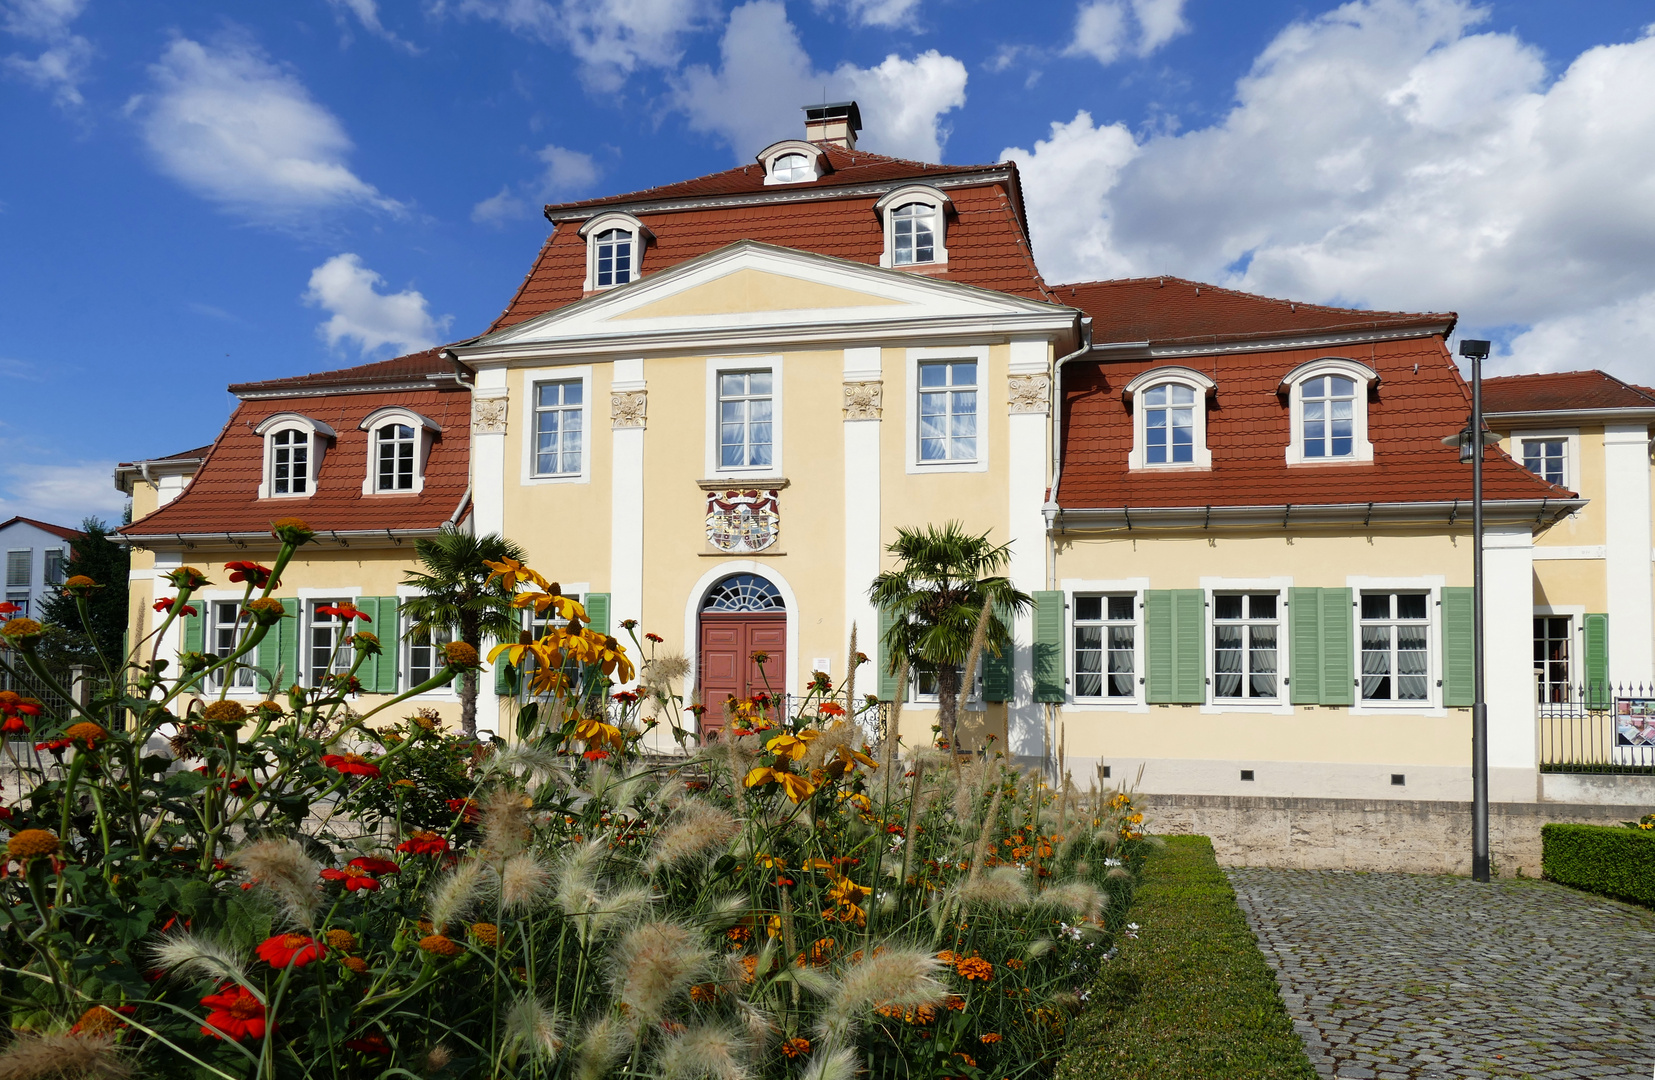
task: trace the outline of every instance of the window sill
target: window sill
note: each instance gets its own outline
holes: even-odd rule
[[[1129,473],[1177,473],[1210,472],[1214,470],[1210,464],[1191,463],[1179,464],[1143,464],[1129,467]]]
[[[733,470],[727,473],[720,472],[712,478],[697,480],[697,486],[704,491],[721,491],[736,487],[747,489],[780,490],[789,486],[790,481],[785,477],[757,472],[739,472]]]
[[[935,473],[960,473],[987,472],[987,461],[977,460],[965,461],[961,460],[939,461],[922,461],[916,460],[908,465],[908,474]]]
[[[1376,463],[1370,458],[1366,459],[1353,456],[1346,458],[1308,459],[1289,459],[1286,464],[1289,469],[1307,467],[1312,468],[1331,467],[1372,466]]]

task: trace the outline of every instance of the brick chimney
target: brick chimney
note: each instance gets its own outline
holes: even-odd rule
[[[806,116],[806,140],[815,143],[830,143],[848,150],[856,149],[857,134],[862,127],[858,104],[853,101],[804,106]]]

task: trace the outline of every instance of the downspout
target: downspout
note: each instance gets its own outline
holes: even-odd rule
[[[1062,369],[1065,364],[1091,351],[1093,320],[1089,315],[1080,318],[1080,340],[1078,349],[1057,359],[1053,367],[1052,410],[1052,453],[1051,488],[1043,509],[1048,535],[1048,589],[1056,589],[1056,545],[1052,530],[1060,511],[1058,501],[1058,486],[1061,474],[1061,405],[1062,401],[1061,380]]]

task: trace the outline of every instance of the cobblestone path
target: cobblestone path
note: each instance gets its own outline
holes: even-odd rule
[[[1462,877],[1234,867],[1226,872],[1265,956],[1276,971],[1288,1011],[1321,1077],[1351,1078],[1598,1078],[1650,1080],[1655,1074],[1655,915],[1545,882],[1500,880],[1484,886]]]

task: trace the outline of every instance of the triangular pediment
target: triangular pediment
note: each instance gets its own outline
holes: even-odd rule
[[[823,340],[865,330],[882,334],[913,328],[1005,322],[1006,330],[1037,330],[1060,325],[1078,314],[1071,309],[917,273],[899,271],[752,241],[741,241],[661,271],[650,273],[639,279],[453,348],[459,356],[476,358],[583,347],[611,352],[625,343],[654,346],[671,341],[691,348],[699,341],[722,347],[746,337],[774,342]]]

